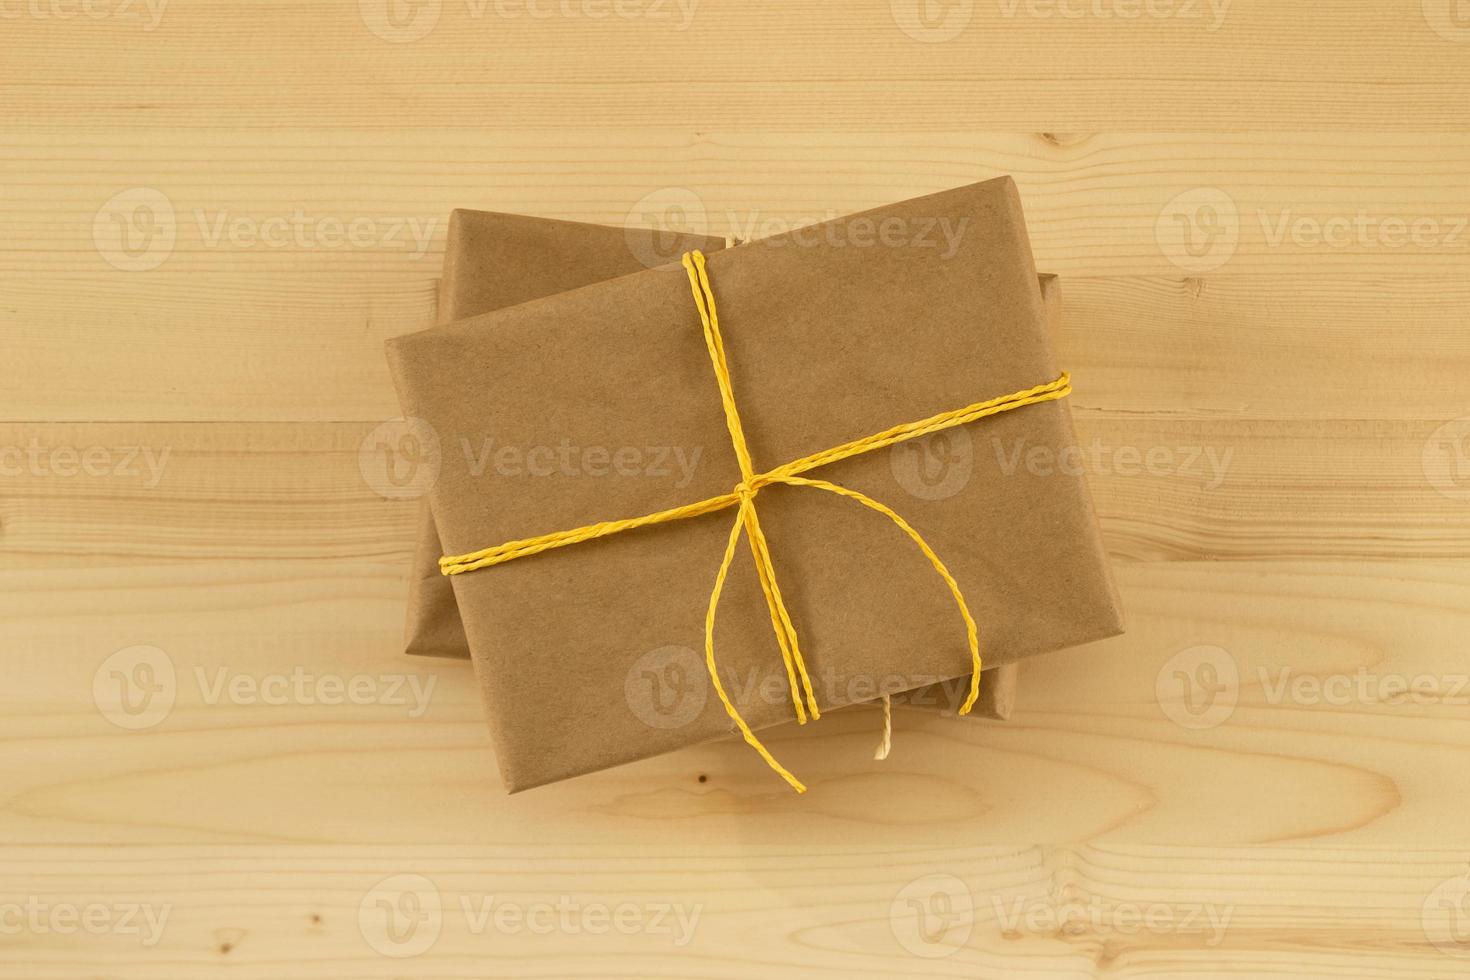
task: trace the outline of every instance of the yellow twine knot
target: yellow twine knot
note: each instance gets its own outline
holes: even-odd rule
[[[747,537],[783,661],[798,723],[820,719],[820,711],[792,621],[784,603],[754,501],[762,488],[776,483],[822,490],[846,498],[886,516],[915,543],[947,585],[965,624],[972,663],[970,691],[958,714],[968,714],[978,698],[981,669],[977,628],[955,578],[918,532],[890,508],[854,490],[799,475],[817,467],[1021,407],[1064,398],[1071,394],[1070,377],[1064,373],[1055,381],[903,425],[789,463],[765,473],[755,472],[737,409],[704,253],[696,251],[682,255],[719,389],[726,422],[742,478],[729,494],[631,519],[606,522],[507,543],[468,554],[440,558],[443,575],[461,574],[561,547],[651,525],[685,519],[735,507],[737,513],[712,591],[705,621],[706,664],[712,684],[726,711],[748,744],[799,793],[806,787],[777,761],[754,734],[728,696],[719,677],[714,650],[714,630],[718,604],[741,535]]]

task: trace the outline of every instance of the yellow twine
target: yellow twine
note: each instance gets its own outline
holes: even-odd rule
[[[892,727],[892,699],[890,694],[884,693],[881,698],[883,715],[883,731],[881,741],[874,754],[875,761],[886,761],[891,753]]]
[[[1071,394],[1070,376],[1064,373],[1055,381],[909,423],[799,459],[762,474],[755,471],[738,413],[704,254],[696,250],[682,257],[714,370],[727,425],[742,478],[730,493],[633,519],[604,522],[515,541],[471,553],[440,558],[443,575],[457,575],[558,548],[648,526],[695,517],[736,506],[737,514],[712,591],[705,621],[706,663],[713,686],[727,713],[746,740],[798,793],[806,787],[776,760],[753,733],[728,696],[719,677],[714,652],[714,630],[717,607],[742,531],[747,536],[784,664],[798,723],[821,716],[793,625],[781,595],[766,540],[756,512],[755,499],[760,490],[775,483],[813,488],[844,497],[886,516],[914,542],[946,584],[965,623],[973,666],[969,694],[958,714],[968,714],[978,697],[981,665],[977,628],[956,580],[920,534],[894,511],[857,491],[800,475],[820,466],[1029,405],[1062,399]]]

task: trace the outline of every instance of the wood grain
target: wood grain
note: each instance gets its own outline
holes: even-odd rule
[[[1470,579],[1461,563],[1196,562],[1119,565],[1130,630],[1127,637],[1026,662],[1015,715],[1005,724],[945,717],[917,708],[900,712],[895,755],[886,765],[870,761],[879,716],[870,708],[838,713],[820,725],[775,733],[782,759],[820,776],[810,796],[791,798],[736,741],[709,745],[506,799],[500,790],[468,665],[400,656],[401,561],[231,560],[3,573],[11,666],[27,685],[9,693],[0,752],[9,796],[2,829],[11,839],[83,842],[525,842],[616,840],[688,843],[731,832],[762,846],[850,837],[892,847],[910,844],[917,826],[929,843],[1108,840],[1196,845],[1324,841],[1390,847],[1428,835],[1445,846],[1470,847],[1460,808],[1467,790],[1470,681],[1463,659]],[[175,676],[170,712],[143,728],[120,729],[93,691],[116,652],[140,645],[163,650]],[[1224,649],[1222,710],[1201,726],[1178,709],[1188,695],[1178,673],[1199,674],[1203,647]],[[313,694],[317,677],[373,679],[363,703],[331,703]],[[308,674],[309,692],[274,704],[260,690],[220,685]],[[417,816],[404,818],[403,787],[410,787]]]
[[[376,128],[475,124],[541,132],[572,124],[622,129],[659,118],[687,128],[738,125],[769,117],[788,130],[881,127],[884,133],[991,128],[1063,132],[1140,129],[1463,130],[1469,65],[1448,3],[1365,4],[1352,0],[1235,0],[1231,3],[1190,2],[1143,4],[1012,0],[931,6],[932,38],[959,31],[939,44],[915,40],[899,25],[921,26],[917,1],[843,3],[839,15],[826,0],[761,0],[623,4],[634,16],[585,17],[583,2],[437,2],[397,9],[401,28],[393,29],[383,2],[215,2],[166,6],[162,16],[11,18],[1,83],[12,93],[11,112],[18,123],[102,127],[125,125]],[[717,94],[692,86],[718,80]]]
[[[1043,475],[1076,465],[1088,474],[1107,546],[1115,558],[1136,560],[1464,558],[1470,555],[1470,468],[1460,472],[1443,423],[1404,420],[1336,422],[1321,420],[1171,418],[1166,415],[1083,412],[1076,421],[1082,458],[1067,461],[977,433],[970,449],[976,464],[1012,473],[1025,467]],[[136,564],[170,559],[357,558],[409,561],[418,500],[388,499],[372,465],[383,423],[0,423],[0,473],[8,490],[0,500],[5,545],[0,567],[26,567],[32,563]],[[486,433],[440,433],[440,454],[481,452]],[[1079,383],[1079,401],[1086,403],[1088,386]]]
[[[388,276],[240,272],[200,275],[165,268],[147,274],[41,275],[0,280],[11,370],[0,378],[5,413],[10,420],[259,421],[381,421],[399,414],[381,348],[386,338],[433,324],[435,280],[423,273]],[[1445,423],[1470,411],[1462,379],[1470,369],[1470,284],[1455,276],[1369,278],[1248,276],[1070,277],[1062,283],[1066,314],[1059,354],[1078,380],[1075,413],[1129,413],[1202,421],[1339,419]],[[1141,348],[1151,355],[1142,364],[1127,353]]]
[[[0,0],[0,667],[0,978],[831,976],[1444,979],[1470,973],[1470,680],[1463,639],[1470,631],[1470,227],[1470,25],[1451,0],[1183,0],[687,1],[316,0],[312,3]],[[364,439],[398,412],[381,354],[386,338],[430,324],[448,209],[476,207],[615,224],[675,220],[715,233],[760,234],[1008,172],[1020,185],[1039,267],[1065,276],[1064,362],[1078,379],[1072,409],[1130,623],[1126,637],[1026,662],[1014,716],[1005,724],[898,710],[893,758],[873,763],[877,713],[855,708],[773,737],[814,788],[797,801],[737,742],[714,743],[510,798],[502,794],[468,665],[403,658],[400,629],[416,502],[383,498],[359,463]],[[597,935],[580,917],[540,931],[478,919],[490,900],[517,916],[629,908],[633,928]],[[162,686],[131,715],[114,700],[121,676]],[[687,945],[649,919],[656,907],[698,916]],[[1018,449],[975,440],[982,465],[1027,465]],[[412,899],[441,904],[437,920],[414,920]],[[150,943],[146,912],[167,917]]]
[[[46,980],[102,970],[115,977],[401,976],[406,965],[419,977],[525,977],[554,963],[557,976],[735,977],[756,973],[808,977],[872,974],[1005,978],[1017,976],[1223,979],[1283,975],[1440,980],[1462,965],[1465,951],[1450,941],[1452,918],[1439,903],[1464,892],[1464,861],[1453,852],[1224,847],[1210,852],[1110,845],[1063,848],[914,847],[896,852],[835,844],[796,851],[775,847],[758,854],[715,842],[694,863],[674,849],[572,846],[545,850],[535,872],[526,871],[524,850],[506,847],[343,846],[147,847],[120,853],[73,847],[43,847],[0,861],[6,879],[28,883],[38,909],[98,905],[115,929],[80,941],[52,933],[32,939],[21,962],[0,962],[0,977]],[[396,948],[382,924],[409,891],[425,902],[400,918],[400,950],[428,949],[416,959],[391,960],[377,951]],[[606,916],[623,907],[621,934]]]
[[[66,129],[5,126],[4,205],[7,217],[33,247],[0,252],[0,269],[8,273],[97,273],[112,281],[154,273],[118,271],[99,248],[98,214],[106,227],[132,214],[133,203],[115,197],[142,187],[153,195],[158,225],[173,228],[173,242],[157,237],[161,271],[436,276],[447,214],[452,207],[476,207],[619,225],[662,220],[678,188],[694,193],[679,221],[695,230],[756,236],[1004,174],[1016,177],[1040,267],[1064,275],[1187,275],[1203,268],[1215,275],[1459,275],[1470,253],[1470,177],[1463,166],[1470,139],[1464,132],[1228,133],[930,131],[895,136],[877,131],[633,127],[611,136],[596,127],[560,131],[393,127],[331,132],[290,128],[213,130],[202,140],[193,131],[149,126],[95,129],[81,148]],[[1191,256],[1179,240],[1181,209],[1200,256]],[[1222,226],[1233,236],[1211,237]]]

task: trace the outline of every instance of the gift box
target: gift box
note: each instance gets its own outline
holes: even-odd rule
[[[1014,183],[1005,178],[937,194],[541,298],[389,342],[389,358],[405,414],[432,426],[442,445],[484,449],[445,453],[430,501],[506,785],[512,792],[740,732],[774,764],[755,733],[774,725],[941,680],[971,677],[976,657],[965,619],[972,618],[987,665],[1116,635],[1122,621],[1083,475],[1065,401],[1069,387],[1049,349],[1045,312]],[[943,476],[925,472],[919,436],[951,447]]]
[[[438,294],[438,322],[444,324],[641,271],[657,256],[675,260],[682,252],[698,248],[710,253],[723,249],[725,239],[636,228],[621,228],[519,215],[457,209],[451,215],[447,231],[443,271]],[[431,510],[426,500],[422,510],[406,610],[405,649],[408,654],[468,660],[470,651],[450,580],[439,570],[438,559],[443,553]]]
[[[693,248],[714,252],[725,246],[725,239],[633,227],[625,228],[457,208],[449,219],[438,305],[438,322],[448,323],[642,270],[659,256],[669,260]],[[427,501],[421,509],[418,538],[408,594],[404,647],[408,654],[455,659],[471,658],[450,579],[441,573],[438,561],[443,552]],[[1002,720],[1008,718],[1015,701],[1018,671],[1014,664],[988,669],[973,716]],[[1054,335],[1060,328],[1060,285],[1056,276],[1042,275],[1039,280],[1049,331]],[[919,703],[955,708],[953,689],[917,691],[913,696]],[[943,458],[932,462],[942,468]]]

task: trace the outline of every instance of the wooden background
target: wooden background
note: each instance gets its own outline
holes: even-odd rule
[[[0,657],[0,978],[516,976],[1460,977],[1470,973],[1470,229],[1470,4],[1452,0],[961,0],[713,0],[670,2],[391,0],[299,3],[233,0],[0,0],[0,325]],[[870,763],[873,715],[853,711],[779,738],[778,753],[815,784],[797,800],[740,744],[712,745],[519,796],[502,795],[467,669],[400,656],[401,614],[416,502],[385,499],[362,476],[358,448],[397,409],[381,353],[383,339],[431,323],[446,213],[457,205],[621,224],[693,195],[709,230],[825,217],[1008,172],[1020,182],[1040,267],[1066,276],[1064,360],[1079,379],[1073,405],[1082,439],[1108,450],[1090,474],[1132,625],[1126,638],[1028,663],[1011,722],[961,722],[901,711],[892,761]],[[293,674],[379,685],[361,706],[216,691],[216,680]],[[124,716],[105,692],[151,665],[167,712]],[[436,684],[428,709],[415,714],[381,677]],[[316,237],[254,239],[299,214]],[[356,242],[331,244],[331,230],[358,222]],[[430,232],[421,249],[397,225]]]

